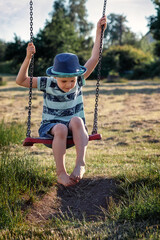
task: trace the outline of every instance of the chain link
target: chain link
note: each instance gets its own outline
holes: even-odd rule
[[[33,80],[34,64],[34,55],[33,53],[30,65],[30,84],[29,93],[28,110],[28,117],[27,128],[27,132],[26,136],[29,137],[31,136],[31,116],[32,100],[32,86]],[[30,42],[33,42],[33,2],[34,1],[30,0]]]
[[[98,72],[97,76],[96,93],[95,105],[94,116],[94,120],[92,134],[93,134],[97,133],[98,125],[98,106],[99,94],[99,90],[101,75],[101,66],[102,54],[103,36],[104,26],[102,26],[101,33],[100,44],[99,55]],[[27,132],[27,137],[30,137],[31,135],[31,117],[32,99],[32,84],[33,80],[34,64],[34,55],[33,55],[31,60],[30,67],[30,81],[29,96],[28,109],[28,113]],[[34,1],[30,0],[30,42],[33,42],[33,2]],[[105,15],[107,0],[104,0],[103,15],[104,17]]]
[[[96,94],[95,103],[94,116],[93,127],[92,134],[96,134],[98,129],[98,106],[99,94],[99,90],[101,75],[101,68],[102,54],[103,40],[103,36],[104,26],[102,26],[101,31],[100,46],[99,53],[98,70],[97,77],[96,90]],[[103,15],[102,13],[103,18],[105,15],[107,0],[104,0]]]

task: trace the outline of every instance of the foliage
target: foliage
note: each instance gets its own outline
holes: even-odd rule
[[[0,62],[4,60],[6,48],[6,43],[4,41],[0,40]]]
[[[86,0],[69,1],[67,6],[66,1],[59,0],[61,1],[55,0],[53,6],[53,11],[50,13],[51,19],[47,21],[44,28],[40,30],[38,34],[34,38],[34,43],[36,47],[35,62],[35,70],[34,74],[37,75],[45,74],[45,71],[48,66],[52,65],[54,56],[61,52],[71,52],[75,53],[80,56],[80,60],[83,64],[87,60],[93,44],[93,40],[89,35],[93,27],[93,25],[87,21],[87,11],[85,7]],[[8,73],[17,74],[20,65],[23,61],[26,53],[27,42],[21,41],[21,39],[15,34],[13,42],[9,42],[5,44],[4,42],[0,41],[0,63],[1,61],[0,70],[1,73]]]
[[[93,25],[92,23],[88,23],[87,18],[87,11],[85,6],[86,2],[86,0],[69,0],[69,16],[71,20],[72,23],[73,21],[76,31],[77,32],[78,32],[80,36],[83,36],[85,38],[90,35],[90,33],[93,27]]]
[[[140,43],[140,48],[143,52],[148,53],[150,53],[154,58],[154,54],[155,40],[153,38],[152,32],[151,34],[149,31],[146,35],[141,38]]]
[[[93,44],[93,40],[90,34],[93,26],[87,19],[86,0],[72,0],[66,1],[60,0],[56,0],[53,5],[53,9],[50,14],[51,18],[47,21],[45,25],[34,38],[34,42],[36,47],[35,62],[34,75],[44,75],[47,68],[53,64],[53,59],[55,55],[61,52],[71,52],[77,54],[82,65],[84,64],[90,56]],[[125,15],[111,13],[108,17],[108,25],[105,33],[104,44],[104,48],[110,48],[104,52],[104,57],[102,65],[102,76],[106,76],[108,72],[114,70],[122,74],[125,72],[129,73],[134,71],[134,77],[138,74],[148,76],[149,72],[147,67],[149,66],[147,62],[151,61],[151,55],[160,57],[160,5],[159,0],[153,0],[157,11],[157,16],[150,16],[149,23],[150,30],[157,43],[148,44],[144,36],[141,41],[138,36],[130,30],[130,28],[126,25],[127,19]],[[17,73],[25,57],[27,42],[23,41],[15,34],[13,42],[6,43],[0,40],[0,73],[18,74]],[[130,45],[134,47],[134,50],[124,50],[126,45]],[[150,73],[150,77],[152,77],[154,72],[158,77],[159,75],[157,68]],[[94,78],[98,76],[96,70],[91,74],[90,78]],[[150,69],[157,64],[155,58],[155,65],[151,63]],[[124,46],[123,50],[118,50],[119,46]],[[117,46],[117,50],[113,50],[113,46]]]
[[[14,64],[16,64],[22,62],[24,59],[26,51],[26,44],[23,40],[22,42],[21,40],[15,33],[14,38],[14,42],[8,42],[6,48],[5,55],[5,59],[6,61],[13,60]]]
[[[64,6],[59,6],[61,7],[55,11],[57,12],[53,12],[53,16],[51,22],[47,22],[47,23],[44,29],[38,34],[37,39],[35,39],[35,43],[37,51],[36,57],[37,59],[37,65],[38,63],[39,58],[41,58],[41,61],[39,66],[43,66],[44,65],[45,69],[41,69],[44,70],[46,69],[46,65],[48,66],[52,65],[53,59],[53,58],[57,53],[64,52],[75,52],[79,45],[77,42],[77,35],[75,31],[74,30],[74,26],[71,22],[65,11]],[[41,64],[42,60],[42,58],[45,64]],[[55,8],[56,6],[56,1],[55,3]]]
[[[146,54],[142,51],[131,46],[125,45],[123,46],[113,46],[108,49],[109,50],[104,51],[103,55],[102,64],[102,76],[107,76],[109,72],[109,71],[114,70],[122,75],[129,71],[132,71],[135,67],[145,63],[151,61],[151,56]]]
[[[126,25],[127,21],[126,16],[120,14],[116,14],[112,13],[108,15],[107,20],[108,18],[108,23],[107,28],[105,32],[105,43],[107,46],[118,45],[126,45],[124,44],[132,45],[136,47],[139,47],[139,40],[135,33],[132,32]]]
[[[135,47],[136,48],[141,48],[141,44],[140,37],[137,36],[136,33],[132,32],[129,28],[128,31],[124,32],[122,37],[122,41],[123,45],[130,45]]]
[[[155,16],[151,16],[149,19],[149,24],[148,24],[150,28],[151,33],[152,33],[154,38],[156,41],[155,48],[155,52],[154,50],[156,56],[160,57],[160,4],[159,0],[154,0],[153,2],[155,3],[156,7],[157,15]]]
[[[154,61],[149,64],[143,64],[139,66],[137,66],[135,67],[133,72],[130,77],[132,79],[142,79],[149,78],[160,77],[160,62],[159,60],[155,60],[157,61]]]
[[[54,56],[61,52],[70,52],[78,54],[78,56],[80,52],[80,60],[84,62],[85,58],[84,56],[88,55],[88,52],[93,42],[91,38],[89,37],[86,38],[86,34],[90,31],[92,26],[89,24],[87,24],[86,17],[86,10],[84,5],[85,1],[78,1],[74,2],[70,1],[69,7],[67,8],[64,1],[55,1],[54,3],[51,21],[47,21],[47,22],[43,30],[41,30],[37,36],[34,41],[37,49],[35,65],[35,69],[37,74],[43,74],[48,66],[52,65]],[[84,54],[82,54],[82,49],[87,52]],[[74,8],[74,13],[73,11]]]

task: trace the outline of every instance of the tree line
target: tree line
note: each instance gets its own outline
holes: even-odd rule
[[[148,19],[148,24],[149,32],[154,39],[154,43],[148,43],[147,37],[137,36],[127,25],[127,19],[125,15],[111,13],[111,14],[107,16],[108,22],[107,28],[104,35],[104,44],[102,66],[102,77],[106,78],[108,75],[113,73],[130,78],[139,79],[149,77],[160,76],[160,70],[159,66],[160,60],[160,0],[152,0],[156,10],[156,16],[150,16]],[[76,54],[79,56],[80,62],[83,65],[90,56],[93,43],[93,39],[91,36],[91,32],[93,28],[93,24],[87,20],[86,0],[69,0],[66,4],[66,0],[56,0],[53,4],[53,9],[50,14],[51,18],[46,23],[43,29],[39,30],[38,34],[34,38],[34,43],[36,47],[35,62],[34,75],[44,75],[47,67],[53,64],[53,57],[60,52],[71,52]],[[0,39],[0,73],[4,73],[17,74],[19,68],[25,56],[27,43],[15,34],[13,42],[5,42]],[[91,77],[92,78],[96,78],[96,69]]]

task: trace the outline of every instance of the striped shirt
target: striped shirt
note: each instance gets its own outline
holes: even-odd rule
[[[76,116],[81,118],[84,122],[85,123],[84,107],[83,103],[82,88],[85,84],[85,80],[84,80],[83,76],[77,78],[77,82],[74,88],[69,91],[70,92],[65,92],[58,87],[56,78],[50,77],[38,77],[38,79],[37,86],[38,90],[43,91],[43,108],[42,119],[41,126],[42,124],[51,123],[62,123],[67,124],[71,119],[72,118]]]

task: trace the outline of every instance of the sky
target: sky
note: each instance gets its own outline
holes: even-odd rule
[[[29,28],[30,30],[29,21],[29,0],[1,0],[0,5],[0,39],[6,41],[6,42],[13,41],[14,37],[14,33],[23,40],[29,41],[30,37]],[[152,15],[156,15],[155,7],[151,0],[107,0],[107,4],[106,13],[108,15],[111,13],[119,14],[123,14],[128,19],[127,25],[132,31],[140,35],[145,35],[148,31],[147,22],[148,24],[147,17]],[[45,25],[46,21],[50,19],[49,13],[53,10],[53,4],[54,0],[33,0],[34,5],[33,6],[34,20],[33,31],[35,36],[39,31],[39,29],[43,29]],[[104,0],[87,0],[86,6],[88,14],[88,21],[93,23],[95,27],[93,28],[92,36],[94,36],[96,24],[99,19],[102,16]]]

